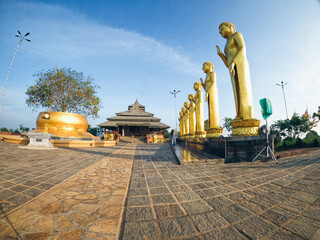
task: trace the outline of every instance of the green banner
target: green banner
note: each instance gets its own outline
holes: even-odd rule
[[[273,111],[272,110],[272,106],[271,102],[268,98],[264,98],[259,100],[260,103],[262,115],[264,119],[267,119],[271,114],[272,116]]]

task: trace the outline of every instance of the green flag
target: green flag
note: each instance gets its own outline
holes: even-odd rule
[[[272,113],[272,106],[271,102],[268,98],[264,98],[259,100],[260,103],[262,115],[264,119],[266,119],[271,115],[272,115],[273,111]]]

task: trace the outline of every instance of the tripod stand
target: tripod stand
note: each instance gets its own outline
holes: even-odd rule
[[[259,153],[252,161],[253,162],[260,156],[266,157],[270,157],[270,155],[271,155],[274,161],[278,164],[278,162],[272,150],[269,145],[268,132],[268,127],[267,118],[266,120],[266,145]],[[267,151],[266,155],[262,155],[262,153],[266,148]]]

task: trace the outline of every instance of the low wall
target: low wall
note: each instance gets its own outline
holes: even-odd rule
[[[189,138],[187,139],[179,139],[178,142],[181,146],[194,150],[199,151],[203,151],[218,157],[225,158],[224,163],[245,162],[253,160],[266,145],[266,135],[259,135],[261,136],[231,137],[214,138],[196,139]],[[269,134],[269,144],[274,152],[273,144],[274,136]],[[266,156],[266,151],[262,153]]]
[[[116,141],[112,140],[101,141],[99,140],[88,140],[90,139],[85,140],[77,139],[73,140],[69,139],[51,139],[51,143],[56,147],[105,147],[112,146],[116,145]],[[11,143],[24,145],[28,145],[30,140],[29,139],[29,138],[13,135],[0,135],[0,141]]]

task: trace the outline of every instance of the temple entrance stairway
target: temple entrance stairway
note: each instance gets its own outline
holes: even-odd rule
[[[120,138],[120,142],[133,143],[138,144],[142,144],[146,143],[146,137],[136,137],[136,136],[132,138],[133,137],[125,136],[121,136]]]

